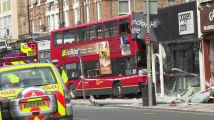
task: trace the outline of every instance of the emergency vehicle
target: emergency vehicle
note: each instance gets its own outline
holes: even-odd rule
[[[65,84],[68,81],[65,79],[63,80],[56,66],[51,63],[29,63],[31,64],[13,65],[0,68],[0,96],[1,104],[0,120],[24,119],[27,120],[37,120],[54,119],[61,120],[59,119],[68,120],[73,120],[73,110],[72,105],[70,101],[70,95],[67,90]]]
[[[0,69],[0,120],[4,120],[8,119],[9,120],[16,119],[35,120],[54,119],[61,120],[59,119],[68,120],[73,120],[73,110],[72,105],[70,102],[70,95],[67,90],[64,83],[68,82],[66,77],[62,78],[59,72],[58,68],[56,68],[54,64],[50,63],[34,63],[38,61],[38,47],[36,42],[30,42],[28,43],[21,43],[20,49],[21,53],[6,54],[0,60],[0,66],[2,66]]]
[[[21,43],[20,46],[20,52],[18,53],[14,53],[6,54],[3,56],[4,58],[0,60],[0,67],[3,66],[11,65],[22,64],[30,63],[34,62],[38,62],[38,46],[36,42],[29,42],[27,43]]]

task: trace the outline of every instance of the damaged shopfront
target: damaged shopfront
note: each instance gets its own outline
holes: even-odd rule
[[[200,87],[199,64],[199,58],[200,42],[198,38],[197,18],[197,14],[196,1],[194,1],[174,6],[167,7],[159,10],[157,15],[158,25],[158,29],[153,29],[154,34],[155,33],[157,40],[153,40],[152,45],[152,73],[153,81],[156,86],[156,93],[158,93],[162,96],[166,95],[169,96],[180,96],[187,97],[191,95],[196,92],[200,91]]]

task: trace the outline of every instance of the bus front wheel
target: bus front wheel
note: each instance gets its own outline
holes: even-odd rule
[[[113,95],[117,97],[119,99],[123,98],[123,94],[122,87],[120,82],[116,82],[116,83],[113,87]]]
[[[75,99],[76,98],[75,91],[76,93],[76,88],[74,84],[72,84],[68,87],[70,88],[68,89],[72,99]]]

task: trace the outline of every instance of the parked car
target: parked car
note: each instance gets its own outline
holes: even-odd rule
[[[16,65],[4,67],[0,68],[0,99],[1,107],[0,120],[13,119],[30,119],[35,120],[42,119],[40,120],[47,119],[52,119],[61,120],[59,119],[68,120],[73,120],[73,108],[70,100],[70,95],[67,90],[63,80],[57,68],[51,63],[32,63],[30,64]]]

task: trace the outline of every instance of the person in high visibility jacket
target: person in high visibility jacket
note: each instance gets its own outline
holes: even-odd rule
[[[61,73],[61,75],[63,79],[64,83],[67,83],[68,79],[68,77],[64,69],[63,69]]]
[[[12,73],[8,73],[7,76],[8,77],[10,82],[14,84],[17,83],[19,83],[20,79],[18,76]]]

